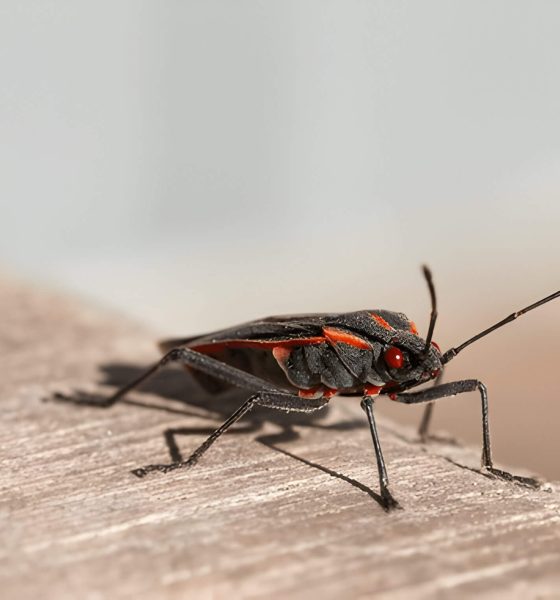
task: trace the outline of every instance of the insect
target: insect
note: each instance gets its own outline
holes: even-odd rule
[[[476,379],[440,383],[444,366],[466,347],[522,315],[560,296],[558,291],[512,314],[457,346],[443,352],[432,338],[437,318],[436,294],[431,271],[424,265],[423,270],[431,298],[431,313],[426,339],[420,336],[415,324],[405,314],[384,310],[367,310],[338,314],[312,314],[270,317],[207,334],[186,338],[167,340],[160,343],[164,357],[138,378],[102,402],[104,406],[110,406],[169,363],[181,363],[197,377],[207,378],[248,390],[251,396],[185,460],[166,465],[149,465],[133,471],[139,478],[153,471],[166,472],[195,465],[209,448],[235,423],[257,405],[288,411],[312,412],[324,408],[334,395],[359,396],[368,420],[376,458],[382,504],[388,510],[399,506],[390,490],[388,477],[374,415],[374,398],[387,395],[391,400],[407,404],[428,403],[420,427],[421,438],[426,439],[434,400],[468,392],[479,391],[482,407],[482,465],[486,471],[496,477],[536,487],[538,483],[531,479],[513,475],[493,467],[489,428],[487,387]],[[415,392],[407,391],[432,380],[435,385]]]

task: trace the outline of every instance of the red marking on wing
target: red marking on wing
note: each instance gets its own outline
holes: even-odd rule
[[[364,395],[370,396],[374,396],[378,395],[383,388],[383,386],[367,385],[364,388]]]
[[[375,314],[376,313],[371,313],[372,318],[381,326],[386,329],[390,331],[393,331],[394,329],[388,322],[379,315]]]
[[[327,340],[332,343],[343,343],[362,349],[370,350],[372,346],[360,337],[340,329],[329,327],[324,327],[323,332]]]
[[[309,337],[307,338],[291,338],[282,340],[253,340],[249,339],[229,340],[221,340],[214,343],[210,342],[189,346],[194,350],[203,353],[217,352],[224,348],[236,348],[269,349],[273,350],[276,348],[290,348],[298,346],[322,343],[326,341],[324,337]]]
[[[415,334],[413,335],[418,335],[419,332],[418,331],[416,324],[412,321],[410,321],[410,326],[409,328],[411,333]]]

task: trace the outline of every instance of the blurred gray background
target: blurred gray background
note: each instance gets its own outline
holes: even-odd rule
[[[435,337],[445,349],[509,313],[559,288],[558,263],[560,212],[560,4],[552,1],[284,1],[20,1],[0,0],[0,257],[2,270],[50,287],[65,289],[138,320],[160,334],[195,333],[268,314],[382,307],[407,312],[425,332],[430,304],[418,267],[425,261],[434,269],[440,300],[440,318]],[[450,367],[448,377],[479,377],[490,385],[496,456],[560,478],[558,420],[559,304],[545,307],[465,351]],[[474,396],[440,402],[436,424],[472,441],[479,441],[479,403]],[[419,411],[392,405],[382,409],[402,420],[415,421]]]

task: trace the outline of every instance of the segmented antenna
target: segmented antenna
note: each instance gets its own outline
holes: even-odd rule
[[[427,337],[426,338],[426,344],[422,353],[423,357],[427,355],[429,351],[438,314],[437,309],[436,294],[431,271],[425,264],[421,267],[429,289],[431,300],[431,313]]]
[[[550,301],[560,297],[560,290],[552,294],[522,309],[511,314],[507,317],[469,339],[458,346],[450,349],[446,351],[442,358],[443,365],[453,358],[462,350],[466,347],[497,329],[513,321],[522,315]]]

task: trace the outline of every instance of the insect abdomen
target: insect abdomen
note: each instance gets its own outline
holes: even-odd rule
[[[299,389],[313,389],[321,385],[334,390],[352,390],[361,386],[365,383],[372,357],[371,351],[363,349],[348,348],[348,353],[352,359],[352,364],[348,365],[348,356],[344,357],[344,350],[337,346],[346,346],[346,344],[337,344],[336,350],[329,342],[288,348],[279,346],[273,349],[274,356],[285,373],[290,383]]]

